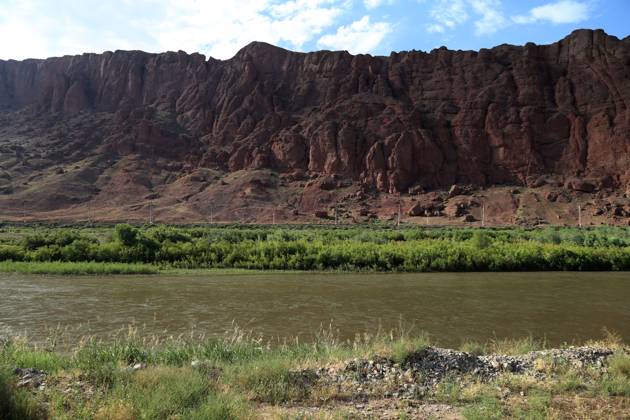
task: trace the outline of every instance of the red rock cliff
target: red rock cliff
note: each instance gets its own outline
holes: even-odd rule
[[[481,185],[521,182],[528,174],[557,173],[567,176],[611,176],[617,186],[630,180],[630,37],[620,40],[601,31],[579,30],[553,45],[500,46],[479,51],[452,51],[442,48],[426,53],[417,51],[393,53],[388,57],[354,56],[344,52],[295,53],[262,43],[251,43],[225,62],[183,52],[158,54],[130,51],[25,61],[0,61],[0,146],[3,170],[14,173],[45,169],[70,158],[98,154],[112,158],[130,154],[158,156],[192,167],[206,167],[228,171],[267,168],[277,171],[307,173],[314,177],[335,174],[383,192],[405,191],[416,184],[428,189],[460,182]],[[32,156],[17,169],[9,163],[8,154],[27,154],[30,140],[49,145],[37,167]],[[20,144],[10,143],[19,136]]]

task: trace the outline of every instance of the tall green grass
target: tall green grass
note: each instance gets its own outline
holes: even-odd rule
[[[158,273],[158,268],[147,264],[135,263],[131,263],[83,262],[64,262],[60,261],[40,262],[30,262],[0,261],[0,272],[9,272],[27,274],[43,274],[66,275],[99,275],[122,274],[154,274]]]

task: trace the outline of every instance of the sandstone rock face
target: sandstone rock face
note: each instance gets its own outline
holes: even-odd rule
[[[630,38],[620,40],[601,31],[580,30],[552,45],[501,46],[476,52],[439,49],[427,53],[415,51],[394,53],[385,58],[324,51],[305,54],[292,52],[263,43],[251,43],[229,60],[220,61],[182,52],[151,54],[135,51],[120,51],[38,60],[0,61],[0,170],[18,174],[52,171],[58,166],[90,161],[90,168],[56,175],[66,180],[79,176],[92,180],[99,189],[112,190],[112,179],[135,195],[175,181],[180,174],[203,168],[225,172],[266,170],[318,179],[336,176],[377,192],[396,193],[462,184],[481,186],[496,184],[523,184],[528,177],[556,174],[568,177],[602,179],[613,188],[628,188],[630,178]],[[102,178],[107,168],[132,156],[147,172],[135,188],[136,177],[118,174]],[[59,193],[93,197],[99,191],[83,190]]]
[[[596,185],[586,180],[574,178],[571,178],[566,181],[565,186],[566,189],[590,193],[594,192],[596,189]]]

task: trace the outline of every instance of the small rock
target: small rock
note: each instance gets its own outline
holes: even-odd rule
[[[464,222],[475,222],[476,220],[474,216],[470,214],[468,214],[464,216],[463,219]]]
[[[136,363],[136,364],[129,366],[125,369],[128,372],[135,372],[142,369],[146,368],[146,365],[143,363]]]
[[[592,193],[596,190],[596,186],[590,182],[581,179],[575,178],[571,178],[566,181],[564,185],[566,189],[588,193]]]
[[[451,198],[455,196],[460,195],[463,193],[463,190],[459,185],[455,184],[451,186],[448,193],[448,197]]]
[[[314,216],[318,218],[327,218],[329,217],[328,212],[329,211],[323,210],[317,210],[314,212]]]
[[[545,177],[541,176],[542,177],[539,177],[529,185],[533,188],[538,188],[544,186],[546,183],[547,185],[547,179],[546,181]]]

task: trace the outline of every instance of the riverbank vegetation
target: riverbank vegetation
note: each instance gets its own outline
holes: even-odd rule
[[[158,268],[152,265],[135,263],[93,262],[95,261],[79,262],[47,261],[43,262],[9,261],[0,261],[0,272],[10,272],[24,274],[42,274],[65,275],[97,275],[130,274],[158,274]]]
[[[405,227],[398,229],[383,227],[319,227],[287,226],[281,227],[233,226],[193,227],[152,225],[136,227],[124,224],[113,227],[27,227],[5,226],[0,229],[0,271],[67,273],[140,273],[184,269],[201,269],[387,271],[413,272],[436,271],[613,270],[630,270],[630,228],[557,228],[533,229],[511,228],[502,229]]]
[[[413,335],[402,330],[384,334],[361,334],[353,341],[342,342],[324,330],[313,343],[270,343],[236,328],[219,338],[185,337],[165,339],[141,339],[133,334],[118,337],[106,343],[87,337],[69,351],[59,351],[57,338],[51,336],[43,345],[35,346],[22,339],[10,339],[0,343],[0,410],[7,419],[41,418],[96,419],[174,418],[201,419],[298,418],[414,418],[439,417],[477,419],[522,418],[626,418],[630,412],[630,351],[612,334],[603,342],[589,343],[585,346],[543,350],[544,343],[533,339],[496,341],[485,344],[465,343],[462,347],[466,353],[434,347],[426,334]]]

